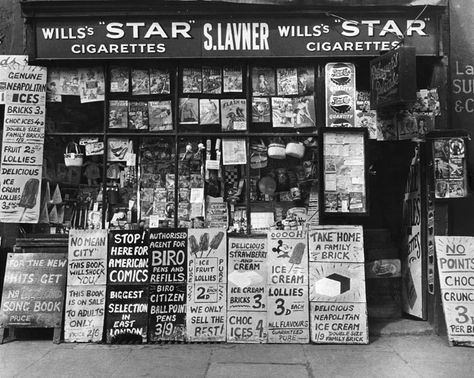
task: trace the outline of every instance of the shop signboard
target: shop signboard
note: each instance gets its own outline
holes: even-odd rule
[[[149,240],[150,270],[150,283],[186,283],[187,279],[186,275],[187,271],[187,229],[183,228],[177,229],[150,229]]]
[[[425,310],[423,283],[423,261],[422,256],[423,252],[422,223],[422,206],[421,179],[419,150],[420,146],[418,144],[415,148],[414,156],[411,162],[405,192],[403,204],[403,215],[404,229],[406,233],[404,236],[404,252],[402,256],[402,300],[404,312],[423,319]]]
[[[450,342],[459,345],[470,346],[474,346],[474,237],[450,236],[436,236],[435,239],[438,270],[442,301],[446,322],[448,337]]]
[[[160,18],[143,16],[138,18],[121,17],[109,18],[105,17],[89,18],[37,19],[35,25],[36,59],[87,59],[160,58],[275,57],[322,57],[379,56],[381,51],[387,51],[398,46],[402,37],[406,46],[415,46],[419,55],[438,55],[438,15],[426,11],[423,18],[415,19],[412,14],[367,15],[363,17],[357,14],[344,13],[337,16],[329,13],[289,19],[287,15],[279,16],[259,15],[251,17],[236,16],[230,20],[226,18],[185,17],[173,16]]]
[[[9,253],[7,259],[0,313],[0,327],[24,327],[57,328],[62,324],[62,319],[64,299],[64,292],[66,283],[67,255],[62,253],[33,253],[17,254]]]
[[[319,343],[368,344],[368,325],[365,289],[364,254],[363,245],[363,230],[361,226],[321,226],[309,231],[309,264],[311,327],[311,341]]]
[[[106,330],[106,339],[107,343],[143,343],[147,342],[148,308],[148,287],[141,285],[107,285],[107,295],[106,318],[105,326]]]
[[[1,192],[0,197],[0,221],[7,223],[38,223],[40,208],[40,186],[42,175],[44,134],[46,81],[47,71],[45,67],[31,66],[26,65],[18,69],[7,70],[4,84],[5,106],[2,150],[1,154],[0,179]]]
[[[370,67],[371,107],[377,109],[392,106],[398,106],[410,104],[416,101],[416,48],[403,46],[386,53],[370,62]]]
[[[149,286],[149,296],[150,300],[149,307],[149,339],[151,342],[162,341],[185,341],[186,311],[186,284],[172,284],[154,284]]]
[[[267,288],[268,294],[267,303],[268,343],[304,343],[309,341],[308,278],[308,261],[307,234],[301,230],[275,230],[268,233],[268,283]]]
[[[228,263],[227,322],[227,342],[260,343],[266,342],[267,338],[267,258],[267,241],[265,236],[257,237],[230,237],[228,245]]]
[[[74,342],[98,342],[102,340],[105,309],[106,288],[107,244],[107,230],[80,230],[72,229],[69,233],[68,264],[68,272],[64,334],[65,341]]]
[[[108,284],[147,284],[149,281],[149,251],[148,238],[145,231],[131,231],[115,230],[110,232],[109,250],[108,257]]]

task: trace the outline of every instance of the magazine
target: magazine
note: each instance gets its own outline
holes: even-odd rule
[[[132,95],[146,95],[150,94],[150,85],[148,69],[132,69]]]
[[[128,100],[109,100],[109,128],[128,128]]]
[[[223,67],[223,92],[226,93],[243,92],[243,77],[242,68],[239,66],[232,67]]]
[[[202,71],[202,83],[203,93],[208,94],[220,94],[222,91],[222,78],[221,69],[218,67],[203,66]]]
[[[149,131],[164,131],[173,130],[172,108],[170,99],[165,101],[148,101],[149,125]]]
[[[252,122],[259,123],[268,123],[271,121],[270,100],[269,98],[254,97],[252,100]]]
[[[314,93],[314,69],[309,67],[300,67],[297,69],[298,85],[298,95],[310,95]]]
[[[222,131],[246,130],[247,126],[247,108],[245,99],[228,99],[224,100],[221,100],[222,127]]]
[[[198,98],[180,98],[179,103],[179,124],[198,124]]]
[[[60,86],[58,94],[65,95],[79,96],[79,75],[77,69],[61,69],[60,74]]]
[[[294,127],[295,121],[295,115],[293,112],[293,108],[292,99],[290,98],[276,97],[272,97],[272,119],[273,127]]]
[[[80,87],[80,93],[81,103],[85,103],[94,102],[104,101],[105,91],[105,81],[102,67],[98,66],[96,67],[87,68],[83,69],[79,69]]]
[[[49,68],[47,73],[46,94],[46,102],[61,102],[63,97],[59,94],[60,76],[60,69]]]
[[[148,129],[148,106],[147,102],[143,101],[129,101],[129,128],[132,129],[144,130]]]
[[[150,94],[170,94],[170,74],[169,70],[150,68],[149,75],[150,73]]]
[[[202,93],[202,77],[200,68],[189,67],[187,68],[183,68],[182,75],[183,93]]]
[[[124,93],[129,91],[129,71],[128,67],[120,66],[111,66],[110,71],[110,93]]]
[[[252,70],[252,92],[253,96],[270,96],[275,95],[275,74],[274,69],[270,68],[262,67],[254,67]]]
[[[314,100],[313,96],[306,96],[302,97],[292,98],[292,102],[294,117],[294,125],[296,128],[311,127],[316,127],[315,116],[315,111]]]
[[[205,124],[219,124],[220,122],[219,104],[219,100],[215,99],[199,99],[199,112],[200,124],[204,125]]]
[[[297,69],[295,68],[277,68],[277,93],[279,96],[286,95],[294,95],[298,94],[298,90]]]

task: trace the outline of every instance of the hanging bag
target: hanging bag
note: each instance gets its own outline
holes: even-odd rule
[[[65,165],[68,167],[81,167],[83,164],[83,160],[84,156],[81,152],[79,146],[76,142],[69,142],[66,147],[65,153],[64,156]]]

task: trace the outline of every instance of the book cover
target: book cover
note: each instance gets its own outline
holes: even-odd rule
[[[111,66],[110,71],[110,93],[124,93],[129,91],[129,71],[128,67],[122,66]]]
[[[204,66],[202,69],[202,81],[203,93],[208,94],[220,94],[222,91],[222,79],[221,68],[217,67]]]
[[[183,93],[202,93],[202,78],[201,69],[193,67],[184,67],[182,73],[182,79]]]
[[[303,96],[310,95],[314,93],[314,69],[310,67],[300,67],[297,69],[298,85],[298,94]]]
[[[223,91],[228,93],[243,92],[243,78],[242,67],[238,66],[232,67],[223,67]]]
[[[172,107],[170,99],[165,101],[148,101],[149,125],[149,131],[166,131],[173,130]]]
[[[270,96],[275,95],[275,72],[273,68],[263,67],[254,67],[252,70],[252,92],[253,96]]]
[[[149,74],[148,69],[132,69],[132,95],[146,95],[150,94],[150,87]]]
[[[148,106],[147,102],[143,101],[129,101],[129,128],[131,129],[144,130],[148,129]]]
[[[201,125],[208,124],[218,124],[220,123],[219,100],[215,99],[199,99],[199,116]]]
[[[149,72],[150,80],[150,94],[170,94],[170,72],[166,69],[150,68]]]
[[[179,98],[179,124],[198,124],[199,119],[198,114],[198,98]]]
[[[80,85],[80,95],[81,103],[85,103],[94,102],[104,101],[105,91],[105,80],[103,70],[103,68],[99,66],[95,67],[91,67],[82,69],[79,69]]]
[[[109,100],[109,128],[128,128],[128,107],[129,105],[127,100]]]
[[[247,126],[247,108],[245,99],[227,99],[225,100],[221,100],[222,127],[222,131],[227,131],[246,130]]]
[[[298,90],[297,69],[295,68],[277,68],[277,93],[279,96],[288,95],[294,95],[298,94]]]
[[[271,120],[270,99],[265,97],[252,97],[252,122],[259,123],[269,123]]]

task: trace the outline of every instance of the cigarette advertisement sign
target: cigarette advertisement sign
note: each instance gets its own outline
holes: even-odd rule
[[[101,17],[94,20],[88,17],[86,23],[82,18],[36,20],[36,59],[104,59],[143,58],[250,57],[258,56],[277,57],[308,57],[379,56],[381,51],[387,51],[398,46],[402,36],[405,45],[415,46],[419,55],[437,55],[438,16],[426,11],[423,18],[417,19],[415,13],[395,14],[381,17],[373,15],[343,14],[336,16],[329,13],[288,19],[287,15],[280,16],[236,17],[231,20],[224,16],[218,19],[200,18],[182,18],[174,16],[160,19],[146,17],[130,19],[125,17],[112,19]]]
[[[448,337],[450,342],[461,345],[474,347],[474,237],[448,236],[436,236],[435,240],[438,269],[442,300],[446,322]]]
[[[267,338],[267,243],[266,237],[251,238],[247,237],[230,237],[229,242],[228,257],[229,261],[228,265],[227,320],[227,342],[260,343],[266,342]]]
[[[71,229],[69,235],[68,262],[68,280],[65,317],[64,338],[66,342],[98,342],[102,341],[105,309],[106,287],[107,245],[107,230],[79,230]]]
[[[310,257],[309,266],[311,331],[311,341],[318,343],[364,344],[368,343],[368,327],[365,285],[363,238],[363,230],[361,226],[320,226],[309,232],[309,253]]]
[[[31,327],[56,328],[61,326],[64,300],[64,292],[66,281],[67,255],[60,253],[34,253],[16,254],[10,253],[7,257],[6,269],[4,281],[0,314],[0,327]]]
[[[0,169],[0,221],[7,223],[37,223],[39,217],[40,197],[43,156],[46,84],[46,67],[24,66],[18,69],[7,70],[5,82],[1,83],[4,87],[5,101],[3,139],[1,155],[2,157]]]

